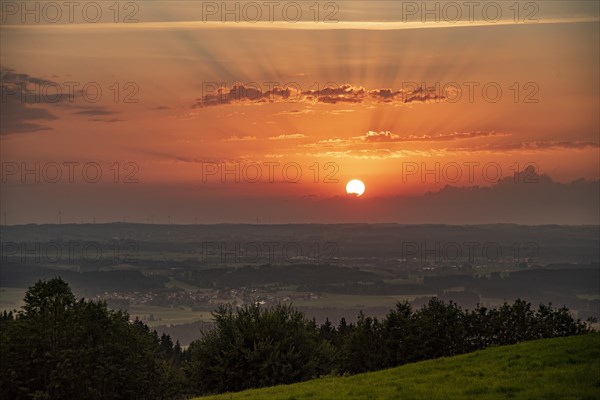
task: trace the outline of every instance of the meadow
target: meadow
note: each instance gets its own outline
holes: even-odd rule
[[[381,371],[341,377],[327,377],[295,384],[197,398],[197,400],[240,400],[244,399],[267,400],[337,399],[374,400],[401,399],[405,400],[446,399],[481,399],[485,400],[514,399],[572,399],[587,400],[600,399],[600,333],[594,333],[581,336],[546,339],[492,348],[452,357],[428,360]]]

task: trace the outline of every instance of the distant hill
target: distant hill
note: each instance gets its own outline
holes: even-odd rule
[[[493,348],[453,357],[429,360],[386,370],[346,377],[328,377],[295,384],[199,398],[203,400],[227,400],[250,399],[264,400],[339,399],[407,399],[582,399],[600,399],[600,333],[562,338],[547,339]]]

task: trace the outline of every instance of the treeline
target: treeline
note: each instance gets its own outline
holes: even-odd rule
[[[80,272],[72,270],[59,270],[40,266],[6,262],[2,262],[0,270],[0,281],[4,287],[14,287],[19,288],[28,286],[37,279],[48,280],[59,274],[78,292],[90,295],[102,294],[106,292],[139,291],[158,290],[164,288],[167,278],[163,276],[143,274],[141,271],[135,270],[84,271]]]
[[[463,310],[454,303],[446,303],[435,298],[419,310],[415,310],[407,303],[400,303],[380,321],[360,313],[357,322],[349,324],[343,318],[337,327],[327,321],[319,327],[314,321],[306,320],[303,314],[287,305],[279,305],[266,310],[256,305],[249,305],[236,310],[229,306],[221,306],[215,313],[215,328],[190,346],[190,360],[187,371],[193,389],[202,393],[231,391],[296,382],[330,374],[352,374],[397,366],[410,362],[465,353],[492,346],[509,344],[536,339],[581,334],[589,331],[586,324],[573,318],[565,307],[557,309],[542,304],[534,311],[526,301],[518,300],[513,304],[505,304],[496,310],[479,307],[471,311]]]
[[[593,294],[597,292],[597,283],[600,279],[600,269],[598,264],[592,264],[585,268],[577,266],[563,266],[559,269],[539,268],[510,272],[507,277],[496,271],[489,276],[482,276],[478,277],[471,274],[425,276],[422,282],[397,284],[387,283],[378,278],[362,279],[348,279],[343,282],[333,282],[322,280],[315,283],[306,283],[302,281],[295,281],[299,286],[298,291],[349,294],[376,295],[392,295],[405,294],[424,295],[432,293],[442,293],[446,290],[457,287],[465,287],[468,291],[476,293],[482,297],[503,298],[508,297],[512,298],[535,295],[541,297],[556,293],[574,298],[579,294]]]
[[[103,302],[76,300],[68,285],[60,277],[49,281],[40,281],[27,292],[23,309],[16,313],[4,313],[0,319],[0,397],[18,399],[168,399],[296,382],[332,374],[350,374],[391,367],[414,361],[464,353],[487,347],[535,339],[580,334],[588,331],[587,325],[573,318],[565,307],[557,309],[543,305],[534,311],[529,303],[519,300],[496,309],[478,307],[469,312],[454,304],[434,299],[416,311],[407,303],[400,303],[381,320],[360,314],[356,323],[348,324],[343,318],[336,327],[328,321],[320,325],[289,305],[264,308],[254,304],[238,308],[222,306],[214,312],[214,328],[206,332],[185,351],[167,335],[159,336],[140,321],[130,321],[126,312],[109,310]]]

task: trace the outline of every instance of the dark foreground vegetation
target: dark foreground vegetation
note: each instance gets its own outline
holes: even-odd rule
[[[185,351],[167,335],[159,336],[140,321],[130,321],[126,312],[109,310],[105,303],[76,299],[66,282],[58,278],[39,282],[27,292],[23,309],[16,313],[4,313],[0,319],[0,397],[16,399],[153,399],[182,398],[195,394],[214,393],[297,382],[332,374],[352,374],[386,368],[416,361],[471,352],[483,348],[537,339],[581,334],[588,331],[587,325],[571,316],[567,309],[542,305],[536,310],[522,300],[493,309],[478,307],[471,311],[434,299],[420,309],[414,311],[408,303],[399,303],[382,321],[360,314],[356,323],[348,324],[342,319],[336,327],[328,321],[321,325],[305,318],[304,314],[287,305],[263,308],[255,304],[236,309],[224,305],[214,312],[215,328],[205,333]]]

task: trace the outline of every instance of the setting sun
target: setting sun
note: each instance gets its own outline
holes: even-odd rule
[[[363,195],[365,191],[365,185],[362,181],[355,179],[350,181],[349,181],[346,186],[346,190],[348,194],[359,196]]]

